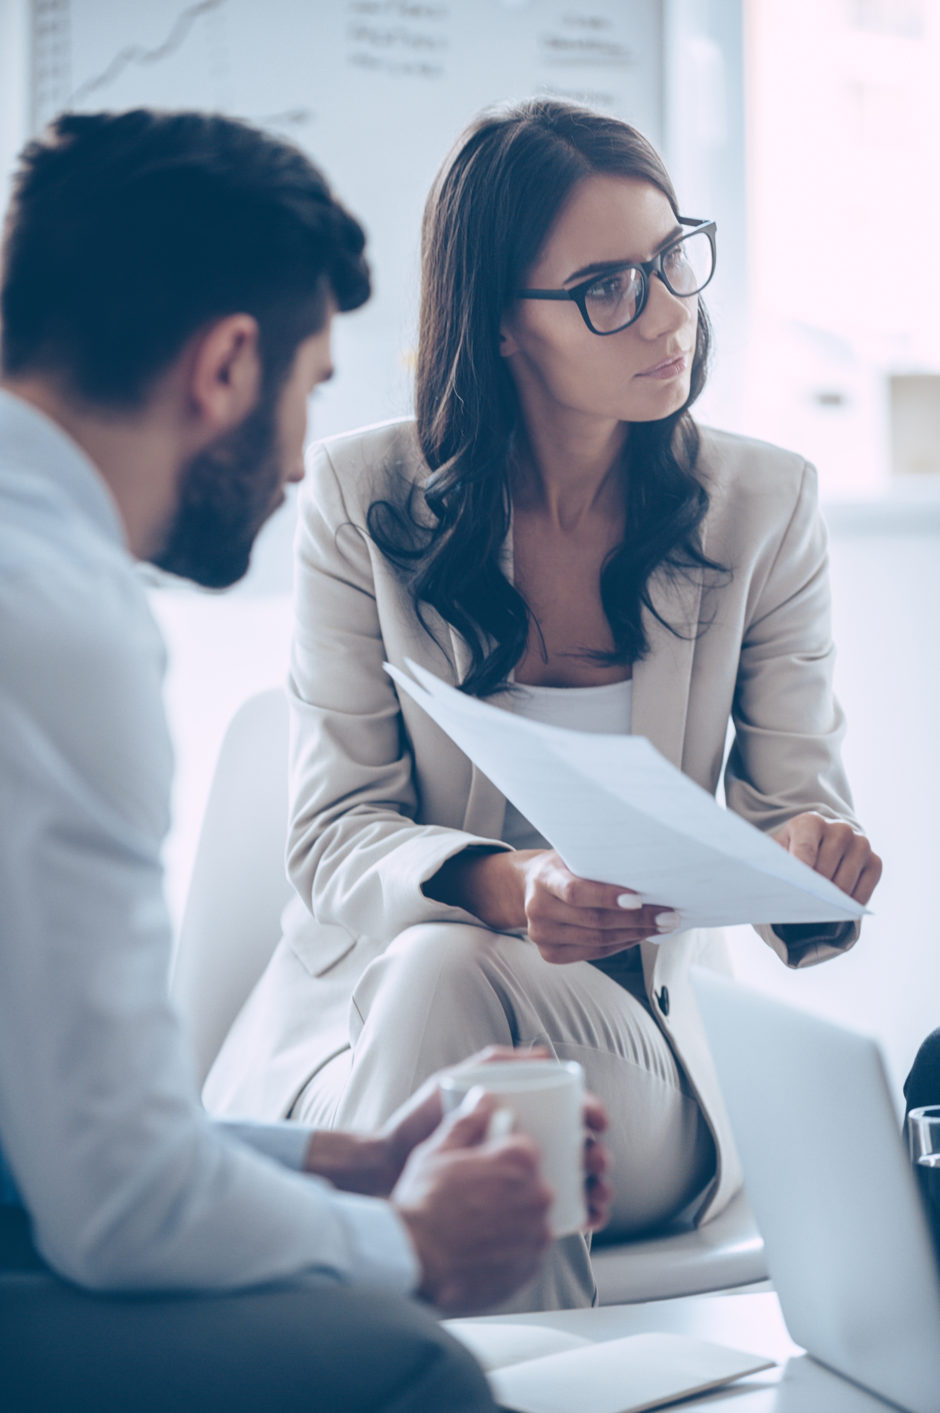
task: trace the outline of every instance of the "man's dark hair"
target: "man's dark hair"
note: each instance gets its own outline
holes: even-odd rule
[[[5,376],[40,373],[59,377],[74,395],[113,407],[139,404],[154,379],[170,366],[190,336],[207,323],[238,311],[258,319],[266,381],[270,384],[286,371],[300,342],[323,327],[330,293],[342,311],[359,307],[370,294],[362,228],[333,197],[323,176],[297,148],[238,121],[212,115],[136,110],[118,114],[64,114],[23,150],[5,226],[0,294],[0,358]]]

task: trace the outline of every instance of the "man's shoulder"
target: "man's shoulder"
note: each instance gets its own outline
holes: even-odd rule
[[[33,738],[61,757],[94,794],[109,798],[124,818],[161,832],[165,826],[165,781],[169,767],[169,746],[162,704],[163,645],[133,564],[120,548],[98,540],[79,516],[71,517],[67,509],[39,499],[13,506],[0,485],[0,686],[7,709],[29,722]]]
[[[3,675],[10,655],[18,649],[30,656],[34,666],[72,663],[77,655],[90,669],[104,661],[119,663],[152,659],[159,640],[144,589],[130,556],[118,545],[101,538],[87,522],[39,481],[32,483],[26,476],[18,486],[10,487],[10,477],[0,472],[0,638],[4,645]]]

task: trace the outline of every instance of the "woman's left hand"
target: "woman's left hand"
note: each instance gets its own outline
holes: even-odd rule
[[[846,822],[829,820],[815,812],[806,812],[796,816],[772,834],[773,838],[797,858],[834,883],[862,906],[868,903],[881,876],[882,860],[873,850],[867,838]]]

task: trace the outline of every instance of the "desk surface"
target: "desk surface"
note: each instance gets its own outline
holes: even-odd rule
[[[728,1386],[725,1390],[682,1402],[683,1410],[707,1409],[709,1413],[885,1413],[890,1406],[815,1363],[789,1338],[775,1293],[728,1293],[584,1310],[558,1311],[478,1318],[473,1324],[496,1322],[533,1325],[557,1329],[601,1341],[641,1332],[664,1331],[685,1334],[729,1345],[777,1360],[777,1367]],[[570,1413],[591,1413],[587,1407]]]

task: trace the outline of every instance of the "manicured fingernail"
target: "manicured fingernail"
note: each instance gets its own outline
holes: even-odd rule
[[[617,901],[618,906],[624,909],[631,910],[636,910],[642,908],[644,904],[642,899],[637,893],[625,893],[618,896]]]
[[[654,920],[658,930],[661,932],[669,932],[675,930],[680,924],[680,916],[678,912],[672,911],[665,911],[656,915]]]

